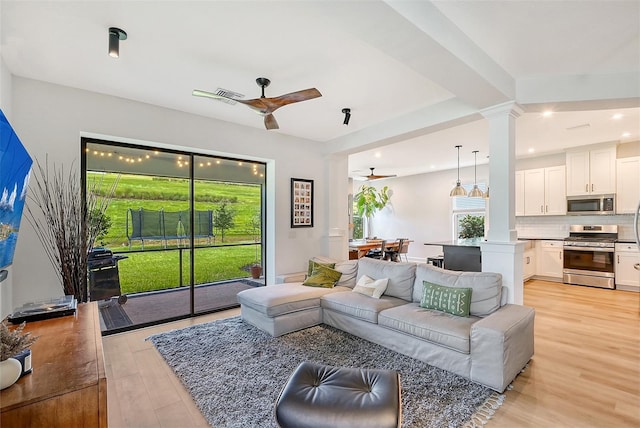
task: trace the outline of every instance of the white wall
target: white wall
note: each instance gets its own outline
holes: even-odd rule
[[[211,154],[224,154],[266,161],[268,165],[267,182],[270,198],[267,202],[267,251],[266,270],[272,280],[276,274],[301,270],[309,257],[328,250],[328,228],[347,228],[347,218],[328,220],[324,207],[332,190],[343,187],[346,202],[346,175],[342,178],[331,177],[327,163],[344,162],[342,158],[330,158],[321,152],[321,144],[291,137],[262,129],[245,127],[137,102],[18,77],[13,77],[13,125],[31,156],[42,163],[48,154],[49,163],[63,164],[67,169],[75,159],[77,167],[80,161],[80,136],[85,134],[111,136],[116,140],[141,142]],[[33,230],[27,223],[21,231],[13,266],[13,305],[16,306],[33,299],[41,299],[61,295],[62,288],[55,278],[53,270]],[[290,177],[313,179],[315,184],[315,199],[314,228],[290,229]]]
[[[7,118],[10,122],[12,117],[11,98],[12,100],[11,91],[12,75],[6,67],[0,55],[0,107]],[[0,282],[0,319],[4,319],[12,310],[13,271],[11,265],[7,268],[4,269],[8,271],[8,276],[4,281]]]

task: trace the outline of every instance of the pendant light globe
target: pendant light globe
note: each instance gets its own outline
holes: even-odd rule
[[[459,156],[461,145],[454,146],[456,147],[458,151],[458,161],[457,174],[458,172],[456,186],[452,189],[450,193],[450,197],[453,197],[466,196],[467,194],[466,190],[462,187],[460,182],[459,173],[460,167]]]

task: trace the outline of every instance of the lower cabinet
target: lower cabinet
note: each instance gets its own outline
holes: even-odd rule
[[[523,254],[523,278],[525,281],[536,275],[536,255],[535,248],[530,248],[532,249],[525,250]]]
[[[548,240],[537,241],[537,258],[536,275],[538,276],[561,280],[563,276],[563,241]]]
[[[616,288],[619,289],[640,292],[640,271],[635,269],[633,266],[640,263],[640,253],[635,244],[621,243],[617,243],[615,246],[615,278]]]

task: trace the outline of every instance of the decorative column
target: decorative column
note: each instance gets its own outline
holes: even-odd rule
[[[507,301],[510,303],[523,304],[523,261],[524,243],[517,242],[517,232],[515,228],[515,139],[516,119],[522,114],[522,109],[512,101],[485,110],[481,112],[489,122],[489,138],[490,170],[489,179],[490,191],[489,214],[490,222],[487,237],[487,241],[481,244],[482,260],[482,270],[486,272],[496,272],[502,274],[503,285],[508,289]]]

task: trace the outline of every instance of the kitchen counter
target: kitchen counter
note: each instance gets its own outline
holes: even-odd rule
[[[469,239],[462,239],[446,241],[432,242],[428,242],[423,245],[445,246],[449,246],[472,247],[480,247],[480,244],[485,240],[482,238],[473,238]]]

